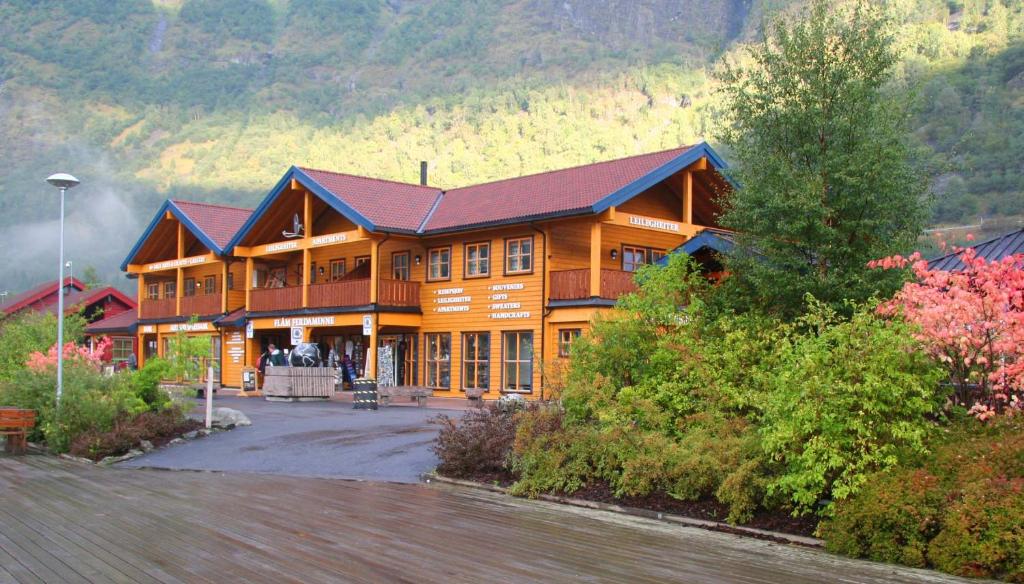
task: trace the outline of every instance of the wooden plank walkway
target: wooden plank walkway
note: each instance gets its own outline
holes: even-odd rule
[[[0,584],[11,582],[186,582],[343,582],[366,583],[397,582],[690,582],[790,583],[831,582],[960,582],[942,575],[838,558],[820,552],[592,511],[514,499],[490,493],[439,486],[344,481],[281,476],[98,468],[44,456],[0,457]]]

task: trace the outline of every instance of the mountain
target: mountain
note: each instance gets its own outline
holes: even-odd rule
[[[162,198],[173,196],[253,206],[291,164],[298,164],[416,182],[420,160],[430,161],[430,183],[448,187],[670,147],[705,137],[713,143],[719,121],[715,71],[724,60],[742,59],[744,44],[757,39],[766,14],[800,9],[799,0],[47,0],[1,0],[0,5],[0,206],[0,235],[8,244],[0,254],[0,289],[16,291],[56,274],[56,193],[41,180],[55,170],[76,173],[83,185],[69,192],[67,246],[77,268],[89,265],[124,288],[116,267]],[[1024,19],[1021,0],[884,0],[898,25],[905,55],[897,82],[918,94],[920,107],[915,123],[924,156],[934,168],[935,223],[1014,224],[1024,213]]]

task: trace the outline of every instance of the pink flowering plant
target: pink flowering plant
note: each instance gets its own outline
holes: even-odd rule
[[[93,366],[98,369],[102,363],[102,357],[112,344],[111,339],[104,337],[97,342],[92,349],[84,345],[80,345],[72,341],[65,344],[63,348],[63,357],[65,365],[75,365],[80,364]],[[25,365],[32,371],[41,372],[56,368],[57,356],[57,347],[55,343],[45,354],[39,351],[31,352]]]
[[[910,266],[914,277],[888,302],[880,306],[880,312],[893,316],[899,315],[917,328],[915,334],[932,357],[942,363],[954,388],[954,402],[969,408],[970,413],[983,420],[1002,414],[1011,415],[1024,413],[1024,256],[1016,256],[990,262],[978,256],[973,248],[956,250],[965,268],[952,272],[930,269],[919,253],[908,257],[894,256],[871,262],[869,268],[898,269]]]

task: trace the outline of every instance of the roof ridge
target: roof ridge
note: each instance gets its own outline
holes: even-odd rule
[[[428,185],[424,185],[394,180],[348,173],[344,172],[306,167],[298,166],[296,167],[305,172],[309,171],[318,172],[349,177],[352,178],[381,182],[424,189],[428,189],[432,191],[444,191],[438,187]]]
[[[511,177],[480,183],[476,183],[462,186],[447,190],[446,193],[457,190],[461,190],[475,187],[491,185],[500,183],[572,170],[619,162],[648,156],[652,156],[679,150],[680,154],[693,148],[697,144],[691,144],[657,151],[638,154],[612,159],[596,161],[573,166],[565,167]]]
[[[216,203],[205,202],[179,199],[169,199],[176,204],[182,203],[227,209],[231,209],[250,212],[254,209],[231,205],[227,205]]]

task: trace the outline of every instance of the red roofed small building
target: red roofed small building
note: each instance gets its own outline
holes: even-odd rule
[[[64,282],[64,314],[81,313],[88,323],[86,331],[87,340],[102,336],[111,336],[114,344],[113,353],[106,360],[127,361],[130,355],[137,352],[137,342],[133,330],[118,330],[116,334],[107,334],[99,335],[94,331],[106,330],[108,323],[120,322],[127,317],[134,320],[137,307],[136,301],[116,288],[110,287],[87,288],[85,284],[75,278],[66,278]],[[56,313],[58,305],[58,281],[50,281],[15,296],[2,306],[3,319],[28,311]]]
[[[634,289],[633,271],[655,261],[708,228],[717,228],[718,198],[733,188],[723,173],[724,162],[706,143],[449,190],[300,167],[290,168],[253,212],[224,210],[211,213],[197,203],[167,202],[121,267],[140,278],[140,340],[148,347],[191,313],[173,305],[181,296],[182,283],[199,253],[210,253],[235,280],[219,311],[207,319],[226,344],[226,333],[246,332],[229,365],[225,358],[223,382],[232,387],[238,378],[229,368],[255,365],[268,346],[289,347],[296,341],[317,342],[323,354],[349,355],[356,363],[356,374],[376,378],[380,385],[428,386],[436,396],[461,396],[472,390],[491,400],[509,392],[544,398],[541,365],[566,357],[571,344],[596,314],[609,309],[619,296]],[[175,256],[172,224],[193,238],[178,236]],[[233,236],[224,238],[237,221]]]

